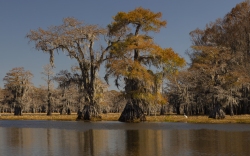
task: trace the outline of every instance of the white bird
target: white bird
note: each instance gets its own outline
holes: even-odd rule
[[[188,118],[187,115],[186,116],[184,112],[184,117],[187,118]]]

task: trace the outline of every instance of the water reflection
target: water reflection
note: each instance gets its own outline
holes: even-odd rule
[[[132,156],[142,156],[153,155],[157,156],[168,155],[188,155],[192,156],[199,155],[248,155],[250,152],[249,144],[250,138],[250,131],[226,131],[210,129],[131,129],[114,129],[110,128],[102,129],[93,129],[81,130],[49,128],[34,128],[12,127],[0,127],[0,155],[47,155],[51,156],[58,155],[69,155],[112,156],[123,156],[127,155]]]

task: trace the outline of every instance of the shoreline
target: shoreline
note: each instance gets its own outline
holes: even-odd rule
[[[241,123],[250,124],[250,115],[238,115],[232,116],[226,115],[225,119],[212,119],[207,117],[209,116],[201,116],[203,115],[197,116],[190,116],[186,118],[182,115],[171,114],[167,114],[167,115],[158,116],[160,115],[153,116],[146,116],[146,122],[175,122],[196,123],[211,123],[215,124],[217,123],[221,124],[232,123]],[[22,116],[16,116],[15,117],[13,113],[1,113],[0,120],[43,120],[64,121],[76,121],[77,115],[76,113],[72,113],[71,115],[61,115],[58,113],[52,113],[52,115],[47,117],[46,113],[25,113],[24,112]],[[120,115],[120,113],[110,113],[106,114],[100,114],[102,118],[102,121],[118,121],[118,119]]]

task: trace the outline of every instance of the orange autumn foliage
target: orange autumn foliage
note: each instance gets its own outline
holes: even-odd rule
[[[166,98],[164,98],[160,92],[160,87],[162,82],[163,76],[156,76],[159,75],[163,75],[163,70],[165,67],[172,68],[184,67],[186,61],[170,48],[163,48],[155,43],[152,36],[148,36],[150,32],[159,32],[161,28],[166,26],[166,21],[161,19],[162,15],[160,12],[156,13],[144,8],[139,7],[127,13],[125,12],[119,12],[116,16],[112,17],[114,21],[108,26],[109,30],[109,35],[114,38],[119,38],[120,42],[113,43],[113,46],[110,51],[111,60],[106,64],[107,72],[107,77],[110,75],[115,77],[117,86],[119,86],[119,80],[124,79],[125,85],[125,97],[128,99],[136,99],[145,103],[166,103]]]

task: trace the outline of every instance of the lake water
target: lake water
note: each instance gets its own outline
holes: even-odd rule
[[[73,156],[81,155],[88,156],[154,156],[211,156],[215,155],[226,156],[244,156],[250,155],[250,125],[246,124],[200,124],[178,123],[132,123],[110,122],[78,122],[56,121],[10,121],[0,120],[0,155],[7,156],[9,155],[14,156],[58,156],[56,155],[64,156],[68,155]]]

